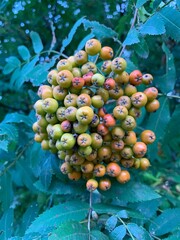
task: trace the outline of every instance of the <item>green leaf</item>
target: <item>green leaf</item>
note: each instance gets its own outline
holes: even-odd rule
[[[56,59],[54,59],[52,60],[48,63],[39,64],[34,67],[26,76],[26,80],[27,82],[30,78],[31,83],[32,81],[33,86],[38,86],[40,85],[47,80],[47,77],[49,69],[55,65]]]
[[[43,45],[40,37],[38,33],[33,31],[30,32],[30,37],[32,41],[34,52],[38,54],[39,53],[43,50]]]
[[[114,205],[99,203],[101,204],[93,204],[93,209],[99,214],[105,214],[105,213],[110,215],[115,214],[120,210],[120,207],[118,206],[114,206]]]
[[[38,204],[36,203],[31,203],[30,205],[25,212],[22,218],[22,223],[20,227],[20,231],[21,235],[25,233],[26,230],[38,215]]]
[[[9,208],[12,203],[13,199],[13,197],[12,182],[11,175],[7,172],[3,174],[0,179],[0,187],[1,185],[0,192],[0,201],[2,204],[3,211],[4,210],[10,209]]]
[[[161,16],[157,13],[155,14],[146,21],[140,28],[140,33],[144,35],[160,35],[165,33],[166,31],[163,20],[162,20]]]
[[[149,55],[149,49],[147,43],[144,38],[141,37],[140,39],[140,43],[134,45],[134,49],[137,55],[138,54],[141,58],[145,58],[146,59]]]
[[[149,1],[147,0],[137,0],[136,4],[136,8],[140,8],[142,6],[147,2]]]
[[[176,232],[168,237],[168,238],[163,239],[165,240],[179,240],[180,238],[180,231],[178,231]]]
[[[126,38],[125,39],[123,43],[123,46],[130,45],[132,45],[140,42],[139,38],[138,37],[138,31],[134,28],[132,28],[128,33]]]
[[[118,220],[116,216],[110,216],[112,217],[108,218],[107,222],[106,220],[105,228],[110,232],[116,227],[117,223]]]
[[[109,240],[109,238],[101,232],[97,230],[92,230],[90,235],[92,240]]]
[[[0,123],[0,136],[7,136],[9,140],[11,140],[16,141],[18,137],[18,133],[17,128],[13,125],[5,123],[1,122],[3,123]]]
[[[176,208],[174,209],[168,209],[166,210],[160,215],[155,219],[153,221],[150,225],[149,230],[150,232],[154,235],[160,236],[168,233],[173,231],[177,228],[179,227],[180,217],[180,208]]]
[[[138,226],[137,224],[133,223],[129,223],[128,222],[127,227],[131,233],[136,239],[141,240],[150,240],[152,239],[147,231],[143,228]]]
[[[14,216],[14,210],[11,208],[10,208],[6,210],[3,215],[0,221],[0,232],[1,232],[0,234],[1,240],[6,240],[10,238],[8,237],[11,237],[12,232],[12,228]]]
[[[166,94],[173,90],[177,79],[176,74],[176,69],[175,67],[173,54],[171,54],[171,53],[165,44],[164,45],[163,43],[162,48],[166,55],[166,74],[160,77],[157,77],[157,79],[155,79],[155,83],[157,84],[158,89],[159,89],[164,93]]]
[[[24,123],[29,126],[31,127],[33,123],[32,119],[28,116],[22,114],[16,113],[10,113],[6,115],[3,121],[5,123]]]
[[[68,221],[79,221],[83,220],[86,216],[88,212],[89,207],[87,203],[78,201],[71,201],[63,203],[56,206],[55,206],[41,214],[30,226],[26,232],[26,233],[39,232],[44,232],[49,228],[56,227],[59,225]]]
[[[126,210],[122,210],[118,212],[117,215],[119,218],[126,218],[124,219],[128,218],[128,212]]]
[[[92,34],[94,34],[98,39],[102,40],[100,39],[106,38],[117,37],[118,34],[113,30],[110,28],[105,26],[105,25],[98,23],[100,22],[94,21],[90,21],[86,19],[83,22],[85,30],[89,29],[90,27]]]
[[[19,82],[23,81],[23,76],[22,76],[20,67],[16,69],[12,74],[10,80],[10,86],[14,91],[14,86],[16,83],[16,81],[21,81]]]
[[[153,199],[159,198],[160,196],[151,188],[143,184],[136,182],[133,181],[129,182],[124,185],[120,185],[119,183],[113,182],[113,187],[107,192],[101,192],[101,194],[106,196],[107,199],[111,199],[115,197],[117,199],[123,202],[138,202],[147,201]]]
[[[18,47],[18,52],[23,60],[27,61],[27,59],[28,61],[31,56],[29,51],[27,47],[23,45],[19,46]]]
[[[162,1],[163,0],[154,0],[153,4],[153,8],[157,8],[160,4]]]
[[[87,229],[77,222],[66,222],[60,226],[54,231],[52,233],[49,238],[49,240],[60,240],[58,239],[67,240],[84,240],[88,238],[88,236]]]
[[[0,140],[0,149],[5,151],[8,152],[8,149],[9,141],[5,140]]]
[[[44,154],[44,158],[42,158],[42,160],[40,164],[41,168],[40,179],[41,182],[45,188],[46,189],[48,189],[51,183],[52,177],[52,166],[51,162],[53,157],[55,156],[51,154]]]
[[[131,60],[127,59],[127,66],[126,71],[128,72],[132,72],[132,71],[137,69],[137,67]]]
[[[71,42],[76,32],[78,27],[84,22],[84,17],[81,18],[77,21],[76,22],[69,33],[67,38],[62,41],[62,46],[60,50],[60,55],[62,54],[65,49]]]
[[[6,59],[7,64],[4,66],[3,70],[3,74],[7,75],[8,74],[15,70],[15,69],[21,65],[21,64],[20,60],[16,57],[15,56],[11,56]]]
[[[180,8],[180,0],[176,0],[176,5],[177,3],[178,8]]]
[[[126,234],[126,230],[125,226],[121,225],[117,227],[109,234],[111,235],[109,235],[111,240],[120,240],[124,238]]]
[[[180,12],[175,9],[174,9],[171,7],[166,7],[161,10],[160,10],[158,14],[160,15],[165,25],[166,29],[166,34],[170,36],[170,37],[176,41],[180,41],[180,20],[179,22],[180,16]]]

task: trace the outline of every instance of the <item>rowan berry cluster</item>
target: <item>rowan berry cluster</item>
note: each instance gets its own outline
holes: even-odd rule
[[[155,141],[155,134],[150,130],[143,130],[138,138],[134,130],[137,124],[136,119],[141,116],[142,107],[148,112],[155,112],[159,107],[159,103],[157,99],[158,91],[155,87],[147,87],[153,80],[152,74],[143,74],[138,70],[134,70],[129,74],[125,71],[127,66],[126,60],[120,57],[113,58],[114,55],[112,47],[106,46],[102,47],[100,42],[96,39],[89,39],[85,45],[85,50],[80,50],[74,55],[66,59],[62,59],[57,63],[56,68],[50,71],[47,77],[48,85],[44,85],[40,86],[37,93],[40,98],[33,106],[36,112],[37,120],[33,125],[33,129],[35,133],[35,141],[40,142],[42,149],[49,150],[53,153],[57,154],[59,159],[61,159],[60,169],[63,174],[67,174],[69,179],[76,180],[83,178],[87,180],[86,186],[89,191],[93,191],[98,187],[102,190],[108,190],[111,186],[111,178],[116,178],[118,182],[124,183],[130,180],[129,168],[139,168],[145,171],[150,165],[149,160],[145,157],[147,150],[147,145]],[[142,93],[138,89],[139,84],[144,84],[146,88]],[[96,56],[96,61],[92,62],[88,60],[89,56]],[[108,112],[109,104],[113,105],[112,112]]]

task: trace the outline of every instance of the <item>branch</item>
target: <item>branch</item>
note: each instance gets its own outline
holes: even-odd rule
[[[89,206],[88,221],[88,230],[89,234],[87,235],[89,235],[88,239],[91,240],[91,235],[90,237],[91,231],[91,224],[90,226],[91,221],[92,209],[92,192],[90,192],[89,202]]]
[[[135,8],[135,11],[134,15],[131,26],[130,25],[130,30],[134,27],[138,13],[138,8]],[[126,47],[126,45],[124,45],[119,55],[120,58],[123,53]]]
[[[52,39],[49,51],[50,53],[51,51],[54,47],[57,41],[56,39],[55,32],[55,27],[53,23],[54,22],[50,20],[50,22],[49,20],[52,34]]]

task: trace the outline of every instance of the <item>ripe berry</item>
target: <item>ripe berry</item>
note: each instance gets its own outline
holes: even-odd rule
[[[106,167],[102,164],[98,164],[94,166],[94,170],[93,171],[95,176],[98,177],[103,177],[105,175],[106,171]]]
[[[116,106],[113,110],[113,115],[117,120],[121,120],[125,119],[128,114],[128,111],[126,107],[124,106]]]
[[[99,183],[99,189],[103,191],[106,191],[110,189],[111,187],[111,181],[109,179],[105,178],[106,179],[101,179]]]
[[[103,122],[106,127],[112,127],[116,125],[116,121],[112,115],[110,114],[106,114],[103,118]]]
[[[147,103],[145,107],[147,112],[155,112],[160,106],[160,104],[158,100],[156,99],[152,100],[152,101]]]
[[[100,58],[103,60],[109,60],[113,58],[113,53],[114,55],[113,50],[111,47],[107,46],[106,46],[102,48],[101,49],[100,54]]]
[[[151,88],[147,88],[144,90],[144,94],[145,93],[147,97],[149,102],[152,101],[157,98],[158,94],[158,92],[157,88],[153,87],[149,87]]]
[[[61,59],[57,64],[56,69],[57,67],[58,72],[63,70],[67,70],[71,71],[72,69],[72,63],[67,59]]]
[[[147,170],[147,168],[149,168],[151,166],[150,161],[146,158],[141,158],[140,161],[140,166],[141,170]]]
[[[79,135],[77,139],[77,142],[79,146],[86,147],[90,145],[91,145],[92,141],[92,139],[90,135],[86,133],[83,133]]]
[[[127,64],[125,60],[125,59],[118,57],[116,58],[112,61],[111,66],[112,71],[116,73],[120,73],[124,71],[126,68]]]
[[[82,89],[83,85],[84,87],[85,82],[83,78],[79,77],[74,77],[72,80],[72,86],[76,89]]]
[[[134,71],[130,73],[129,77],[129,81],[131,84],[136,86],[141,84],[142,82],[142,73],[138,70],[134,70]]]
[[[120,176],[118,175],[121,173],[121,169],[119,165],[117,164],[118,163],[112,162],[108,164],[106,168],[106,171],[109,176],[114,177]]]
[[[78,51],[74,56],[74,59],[76,64],[81,66],[81,65],[85,64],[88,60],[88,56],[86,52],[82,50]]]
[[[148,100],[146,95],[142,92],[138,92],[134,93],[131,97],[131,101],[134,107],[139,108],[140,108],[146,105],[147,101]]]
[[[96,190],[98,186],[98,182],[94,179],[89,179],[86,184],[86,187],[89,192],[95,191]]]
[[[114,79],[118,85],[120,85],[125,84],[129,82],[129,75],[126,71],[122,71],[124,72],[121,72],[115,75]]]
[[[85,173],[91,173],[92,172],[94,168],[94,164],[93,163],[89,161],[85,161],[85,162],[81,164],[81,171]]]
[[[58,85],[59,86],[55,86],[53,89],[53,96],[56,100],[61,101],[65,98],[68,93],[68,90],[65,88],[63,88]]]
[[[142,142],[144,142],[146,144],[150,144],[154,142],[156,138],[156,137],[153,131],[149,130],[145,130],[141,133],[140,137]]]
[[[100,41],[99,41],[96,39],[91,39],[87,41],[85,45],[85,50],[88,54],[93,56],[100,52],[101,48],[101,44]]]
[[[55,113],[58,108],[58,103],[55,99],[51,98],[46,98],[45,100],[44,98],[42,105],[42,109],[47,113]]]
[[[142,83],[146,85],[147,85],[151,84],[153,80],[153,76],[150,74],[147,73],[143,75],[142,78]]]
[[[101,71],[106,74],[110,74],[112,70],[111,71],[111,66],[112,62],[109,60],[105,61],[104,61],[101,67]]]
[[[81,107],[77,110],[76,115],[77,120],[81,123],[87,125],[85,124],[89,124],[92,120],[94,115],[93,109],[88,106],[84,106],[82,107]]]
[[[106,146],[104,146],[100,147],[97,151],[97,152],[99,160],[103,161],[106,160],[110,159],[112,153],[112,149],[110,147]]]
[[[110,78],[106,79],[104,83],[104,87],[106,90],[110,90],[115,88],[116,83],[114,79],[113,78]]]
[[[71,180],[77,181],[78,180],[81,178],[81,172],[73,171],[69,173],[68,174],[68,178]]]
[[[147,147],[145,143],[143,142],[136,142],[133,147],[133,151],[136,157],[142,157],[146,154],[147,150]]]
[[[51,87],[47,85],[41,85],[38,90],[37,94],[41,99],[52,98],[53,96],[53,92]]]
[[[61,86],[59,87],[65,88],[69,88],[71,85],[73,77],[72,73],[68,70],[64,70],[60,71],[57,75],[57,80],[56,78],[57,83]]]
[[[118,176],[116,178],[117,181],[123,184],[129,181],[130,179],[130,173],[126,170],[122,170]]]

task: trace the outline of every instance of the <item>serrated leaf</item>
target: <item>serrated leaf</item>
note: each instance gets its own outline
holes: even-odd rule
[[[4,136],[4,135],[8,137],[9,141],[10,140],[16,141],[18,137],[18,133],[17,128],[13,125],[5,123],[1,122],[3,123],[0,123],[0,136]]]
[[[52,233],[50,237],[49,236],[49,240],[60,240],[58,239],[67,240],[83,240],[88,239],[88,233],[87,228],[86,228],[77,222],[66,222],[60,226],[54,231]]]
[[[91,29],[91,33],[95,35],[97,38],[101,40],[101,39],[106,38],[117,37],[118,34],[113,30],[110,28],[105,26],[105,25],[98,23],[100,22],[94,21],[90,21],[86,19],[83,22],[85,30],[89,29],[89,28]]]
[[[36,189],[33,184],[34,184],[35,178],[32,173],[31,169],[30,168],[24,160],[25,159],[21,159],[16,163],[16,167],[17,167],[19,171],[19,175],[21,175],[22,179],[22,181],[26,187],[32,191],[32,192],[36,192]],[[24,177],[25,176],[27,177]]]
[[[143,228],[138,226],[137,224],[133,223],[128,223],[127,226],[128,229],[135,238],[139,240],[150,240],[152,239],[147,231]]]
[[[52,177],[52,168],[51,163],[53,156],[52,154],[47,156],[47,154],[45,155],[44,153],[44,156],[41,161],[40,165],[41,167],[40,180],[43,185],[46,188],[44,189],[48,189],[51,183]]]
[[[84,48],[86,42],[90,39],[94,37],[94,35],[95,34],[91,33],[89,34],[85,37],[82,39],[77,48],[77,52],[78,51]]]
[[[175,67],[173,54],[171,54],[171,53],[165,44],[164,45],[163,43],[162,48],[166,55],[166,74],[160,77],[158,77],[155,79],[155,83],[157,84],[158,89],[162,90],[160,91],[166,94],[173,90],[177,79],[176,74],[176,69]]]
[[[1,232],[0,234],[1,240],[5,240],[9,239],[9,236],[10,238],[12,233],[12,229],[14,214],[14,210],[10,208],[6,210],[3,215],[0,221],[0,232]]]
[[[5,140],[0,140],[0,149],[5,151],[8,152],[8,149],[9,141]]]
[[[134,49],[137,55],[138,54],[141,58],[145,58],[146,59],[148,57],[149,53],[149,49],[147,43],[144,38],[140,38],[140,43],[134,45]]]
[[[0,179],[0,187],[1,185],[0,192],[0,201],[2,204],[3,211],[4,210],[10,209],[9,208],[13,200],[13,196],[12,183],[11,175],[7,172],[3,174]]]
[[[160,203],[159,199],[152,199],[154,200],[147,201],[132,205],[131,208],[136,209],[147,219],[149,219],[155,215],[159,205],[160,205]]]
[[[3,121],[5,123],[24,123],[29,126],[31,127],[33,123],[32,119],[28,116],[22,114],[16,113],[10,113],[6,115]]]
[[[45,232],[49,227],[54,228],[61,224],[62,224],[68,221],[80,221],[84,219],[88,212],[89,207],[87,203],[78,201],[71,201],[63,203],[57,206],[55,206],[41,214],[30,226],[26,232],[26,233],[39,232]]]
[[[165,33],[166,31],[163,20],[162,20],[161,16],[157,13],[155,14],[146,21],[140,28],[140,33],[144,35],[160,35]]]
[[[22,219],[22,223],[20,227],[20,231],[21,235],[25,233],[26,230],[32,222],[37,217],[38,213],[38,204],[36,203],[31,203],[29,207],[27,209],[23,215]]]
[[[132,73],[132,71],[137,69],[137,67],[131,60],[127,59],[127,66],[126,71],[130,73],[131,71]]]
[[[125,39],[123,43],[123,46],[130,45],[132,45],[140,42],[138,35],[138,31],[134,28],[132,28],[128,33],[126,38]]]
[[[125,226],[121,225],[117,227],[109,234],[111,235],[109,235],[111,240],[121,240],[125,237],[126,233],[126,229]]]
[[[105,228],[110,232],[116,227],[117,223],[118,220],[116,216],[112,216],[109,218],[108,219],[105,224]]]
[[[173,231],[177,228],[179,227],[180,217],[180,208],[177,208],[173,209],[168,209],[166,210],[160,215],[155,219],[153,221],[150,225],[149,230],[152,234],[159,236],[160,236]]]
[[[105,214],[105,213],[109,215],[116,214],[120,209],[120,207],[118,206],[114,206],[114,205],[99,203],[101,204],[95,204],[93,205],[93,209],[99,214]]]
[[[124,202],[138,202],[147,201],[153,199],[159,198],[160,196],[151,188],[143,184],[136,182],[132,182],[134,181],[127,183],[124,185],[119,185],[119,183],[113,182],[113,187],[107,192],[101,192],[101,194],[106,196],[106,198],[111,199],[114,197]]]
[[[48,79],[47,78],[47,77],[49,69],[55,65],[56,59],[51,60],[49,63],[47,63],[39,64],[34,67],[26,76],[26,81],[29,80],[32,82],[33,86],[39,86]]]
[[[140,8],[142,6],[147,2],[149,1],[147,0],[137,0],[136,4],[136,8]]]
[[[174,9],[171,7],[166,7],[161,10],[160,10],[158,14],[159,14],[163,21],[165,25],[166,29],[166,31],[167,35],[174,39],[176,41],[180,41],[180,20],[179,22],[180,16],[180,12],[175,9]]]
[[[27,47],[23,45],[19,46],[18,47],[18,52],[23,60],[27,61],[27,59],[28,61],[31,56],[29,51]]]
[[[60,50],[60,55],[62,54],[65,49],[71,42],[76,32],[78,27],[84,22],[84,17],[81,18],[77,21],[76,22],[73,26],[70,32],[69,33],[67,38],[62,41],[62,46]]]
[[[106,235],[101,232],[97,230],[92,230],[90,235],[92,240],[109,240],[109,239]]]
[[[19,70],[17,71],[15,76],[12,79],[11,77],[10,85],[11,83],[12,87],[14,87],[18,89],[25,83],[23,82],[30,80],[27,76],[29,73],[30,72],[34,69],[34,67],[39,59],[39,56],[35,56],[32,60],[32,61],[29,62],[24,65],[20,71]]]
[[[33,47],[35,53],[39,53],[43,50],[43,46],[42,41],[38,33],[33,31],[30,32],[30,37],[32,41]]]

